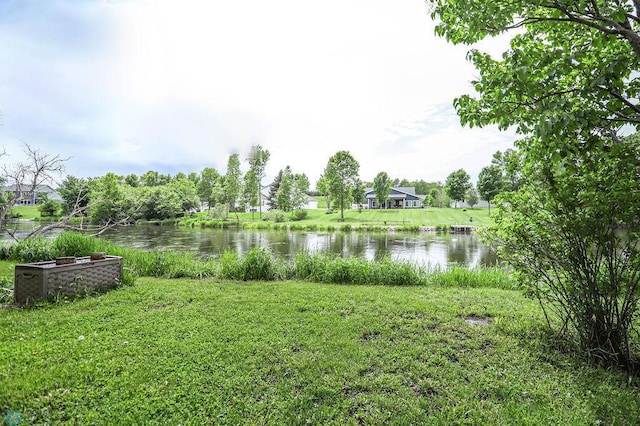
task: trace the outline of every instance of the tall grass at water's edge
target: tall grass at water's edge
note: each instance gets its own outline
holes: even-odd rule
[[[20,242],[9,246],[0,246],[0,259],[26,263],[48,260],[63,256],[87,256],[94,252],[104,252],[110,255],[123,256],[126,275],[125,284],[132,284],[138,276],[173,278],[191,278],[198,279],[210,277],[241,281],[268,281],[294,279],[315,282],[344,284],[393,285],[426,285],[450,287],[517,289],[516,283],[506,271],[498,268],[480,268],[470,269],[454,266],[448,269],[432,268],[389,259],[373,262],[363,258],[345,257],[321,253],[298,253],[293,260],[284,260],[265,248],[255,248],[241,256],[229,250],[218,258],[203,258],[188,252],[141,251],[115,245],[105,240],[71,232],[62,234],[52,240],[38,238]]]

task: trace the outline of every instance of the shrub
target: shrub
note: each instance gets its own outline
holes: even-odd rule
[[[306,210],[299,209],[292,211],[292,220],[296,220],[297,221],[302,220],[306,218],[308,214]]]
[[[559,317],[561,326],[557,331],[571,338],[586,357],[601,365],[617,365],[632,370],[637,363],[631,338],[637,335],[638,295],[640,291],[640,247],[637,242],[640,231],[640,212],[638,200],[638,160],[640,156],[639,139],[636,135],[621,141],[593,141],[593,149],[578,149],[566,152],[553,162],[546,153],[547,145],[535,139],[525,139],[519,143],[528,155],[522,155],[523,185],[517,192],[508,192],[499,197],[500,207],[495,218],[497,227],[488,230],[485,236],[498,248],[500,257],[513,267],[529,294],[537,298],[546,314],[553,313]],[[556,325],[549,320],[548,325],[553,329]]]
[[[65,232],[55,238],[52,243],[52,250],[54,254],[54,257],[67,256],[74,256],[78,257],[91,255],[94,252],[100,251],[99,246],[100,240],[75,232]]]
[[[269,211],[265,214],[265,220],[272,222],[280,223],[285,221],[286,219],[285,214],[283,211],[274,209]]]
[[[51,241],[41,237],[35,237],[37,238],[32,238],[16,243],[11,251],[11,260],[28,263],[38,262],[50,260],[56,257]]]

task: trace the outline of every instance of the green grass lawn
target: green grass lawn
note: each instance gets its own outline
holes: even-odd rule
[[[25,424],[393,424],[572,424],[637,424],[640,419],[640,391],[626,385],[622,374],[589,367],[548,345],[538,304],[513,290],[329,285],[296,282],[246,283],[142,278],[135,286],[68,303],[50,304],[28,309],[0,308],[0,418],[12,409],[18,411]],[[490,325],[482,327],[466,324],[465,316],[487,317]]]
[[[414,225],[422,226],[457,225],[485,226],[491,224],[492,220],[486,208],[465,209],[459,208],[437,208],[430,207],[421,209],[364,209],[360,212],[356,210],[344,210],[345,222],[340,221],[340,214],[339,209],[331,214],[327,214],[325,209],[307,210],[307,218],[297,222],[301,225],[309,224],[324,225],[334,225],[339,226],[343,224],[383,225],[393,226]],[[240,219],[246,221],[252,221],[252,213],[240,213]],[[254,219],[258,220],[257,212]],[[289,212],[286,217],[290,217]]]
[[[18,213],[20,215],[20,219],[31,219],[35,218],[36,219],[41,218],[40,212],[37,205],[17,205],[12,208],[12,212]]]

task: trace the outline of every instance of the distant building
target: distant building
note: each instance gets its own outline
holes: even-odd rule
[[[306,195],[305,200],[306,198],[306,203],[300,208],[308,210],[318,209],[318,201],[314,198],[308,195]]]
[[[17,204],[24,205],[35,205],[36,203],[38,193],[42,193],[46,195],[48,199],[63,202],[63,200],[59,193],[48,185],[37,185],[34,191],[30,191],[31,185],[27,184],[19,185],[13,184],[2,187],[2,190],[6,192],[13,193],[15,197],[20,199]]]
[[[381,205],[378,204],[376,193],[372,188],[367,188],[365,191],[366,208],[376,209],[377,208],[395,209],[402,208],[422,208],[425,196],[416,194],[415,191],[415,187],[392,187],[392,188],[385,202]]]

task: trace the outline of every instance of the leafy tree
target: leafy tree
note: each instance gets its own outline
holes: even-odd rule
[[[574,334],[578,344],[591,359],[606,365],[621,365],[632,369],[635,361],[631,350],[630,337],[634,330],[640,284],[640,213],[638,173],[640,169],[640,150],[637,138],[615,144],[598,155],[588,152],[579,152],[566,157],[560,163],[550,162],[546,155],[535,155],[536,150],[524,158],[525,182],[520,191],[504,193],[496,217],[497,228],[490,231],[489,237],[498,247],[501,258],[507,261],[518,273],[518,277],[531,294],[537,297],[545,311],[551,311],[558,315]]]
[[[282,173],[281,181],[278,189],[276,193],[276,203],[279,209],[286,212],[298,209],[305,205],[307,196],[306,193],[309,189],[309,180],[305,174],[296,174],[292,173],[290,166],[286,166]]]
[[[178,193],[170,189],[168,185],[161,185],[163,186],[141,187],[138,193],[138,198],[137,202],[140,206],[139,215],[146,220],[160,220],[177,217],[183,212],[182,207],[182,201]]]
[[[282,168],[278,173],[269,187],[268,204],[271,209],[278,209],[277,200],[277,193],[279,188],[282,181],[283,173]]]
[[[251,209],[252,219],[255,219],[254,214],[255,212],[253,207],[259,203],[259,183],[254,171],[250,169],[246,172],[243,180],[244,182],[244,190],[242,196],[243,203]]]
[[[54,218],[59,216],[62,210],[62,204],[58,201],[50,199],[45,195],[43,199],[41,204],[39,204],[38,209],[41,215],[41,216],[45,217]]]
[[[294,174],[293,176],[292,183],[291,198],[290,205],[293,212],[297,209],[301,209],[307,202],[307,192],[309,191],[310,183],[308,177],[303,173],[299,174]],[[303,214],[298,213],[299,218]]]
[[[187,179],[193,182],[196,188],[200,180],[200,176],[199,174],[195,172],[191,172],[187,177]]]
[[[278,207],[279,210],[286,212],[292,209],[291,203],[291,199],[293,183],[293,176],[289,165],[288,164],[282,172],[281,180],[280,184],[276,193],[276,198],[275,203]]]
[[[475,188],[471,187],[467,192],[465,198],[465,200],[467,204],[470,208],[472,208],[477,204],[479,200],[478,198],[478,194]]]
[[[161,184],[160,179],[160,174],[156,171],[150,170],[146,172],[140,177],[140,183],[145,186],[149,187],[158,186]]]
[[[215,183],[211,191],[210,201],[210,205],[216,207],[220,207],[224,213],[221,217],[225,220],[228,216],[228,207],[226,203],[225,190],[225,176],[221,176]]]
[[[518,28],[507,51],[499,59],[473,49],[468,56],[479,72],[480,80],[473,82],[478,97],[464,95],[454,101],[463,124],[474,126],[495,124],[504,129],[513,126],[523,135],[534,135],[558,158],[580,150],[595,150],[602,137],[617,140],[620,127],[625,124],[640,127],[640,77],[637,72],[640,67],[640,2],[628,0],[606,2],[600,1],[567,1],[553,0],[537,1],[515,0],[507,3],[483,0],[471,3],[463,0],[431,0],[433,15],[440,20],[435,32],[454,43],[471,43]]]
[[[89,186],[87,180],[82,178],[78,178],[70,175],[67,175],[58,189],[59,194],[63,200],[63,213],[68,214],[78,208],[85,209],[89,203]]]
[[[140,186],[140,178],[135,174],[130,174],[125,177],[124,182],[126,184],[134,188]]]
[[[89,212],[92,220],[99,224],[105,224],[107,225],[117,223],[131,216],[133,212],[134,203],[130,193],[126,192],[124,186],[120,184],[120,180],[118,176],[113,173],[108,173],[103,177],[91,182],[90,188],[91,192],[90,197],[92,201]]]
[[[523,183],[520,190],[504,193],[497,220],[498,227],[489,236],[501,246],[504,256],[545,309],[557,312],[563,321],[562,331],[569,332],[587,356],[602,364],[616,364],[632,369],[634,363],[629,340],[637,310],[638,277],[640,268],[638,251],[638,139],[623,140],[620,135],[625,128],[640,127],[640,2],[627,0],[613,2],[593,1],[512,1],[508,2],[445,0],[433,2],[433,15],[441,19],[436,31],[454,43],[470,43],[517,28],[507,51],[499,59],[478,51],[470,52],[469,57],[479,71],[479,80],[473,83],[477,96],[464,95],[454,101],[462,122],[471,126],[497,125],[503,129],[513,126],[526,137],[515,144],[521,150]]]
[[[227,211],[232,208],[233,208],[236,213],[236,218],[238,221],[237,209],[236,204],[238,203],[242,190],[242,177],[240,169],[240,162],[238,154],[233,154],[228,158],[227,168],[227,172],[224,179],[224,186],[225,202],[227,206]]]
[[[445,185],[445,191],[448,197],[455,201],[455,207],[457,207],[457,202],[464,200],[467,191],[471,188],[470,177],[467,172],[462,169],[453,172],[447,177]]]
[[[360,206],[365,200],[366,190],[366,186],[363,181],[359,180],[358,178],[355,186],[352,192],[353,198],[353,202],[359,205]]]
[[[383,171],[378,173],[374,179],[373,185],[373,189],[376,195],[376,200],[380,208],[386,207],[385,203],[389,196],[390,192],[392,188],[392,182],[387,173]]]
[[[165,186],[179,197],[180,201],[180,213],[183,214],[195,209],[199,207],[199,199],[195,185],[193,182],[185,178],[182,178],[174,180]]]
[[[216,184],[221,178],[221,176],[215,168],[207,167],[202,170],[200,177],[197,187],[197,193],[200,199],[202,204],[206,204],[208,209],[215,204],[213,194],[213,189]]]
[[[503,153],[499,151],[493,154],[492,164],[501,170],[503,185],[503,190],[511,191],[515,191],[519,189],[521,185],[521,167],[520,153],[516,150],[512,149],[508,149]]]
[[[257,186],[256,191],[258,195],[259,216],[262,220],[262,179],[264,178],[266,165],[270,156],[269,150],[263,149],[261,145],[255,145],[251,147],[250,153],[247,159],[251,170],[257,182]]]
[[[328,182],[323,172],[323,174],[321,174],[316,184],[316,188],[318,192],[325,197],[326,204],[328,209],[332,208],[331,207],[331,200],[329,187]]]
[[[341,220],[344,221],[344,207],[349,204],[352,198],[352,193],[356,186],[359,180],[359,164],[348,151],[339,151],[329,159],[328,163],[324,171],[324,175],[327,181],[329,192],[335,199],[340,207],[341,213]]]
[[[496,196],[503,191],[503,180],[501,171],[498,166],[492,165],[483,168],[480,172],[477,185],[479,194],[482,199],[488,202],[489,206],[489,215],[491,215],[491,204]]]

